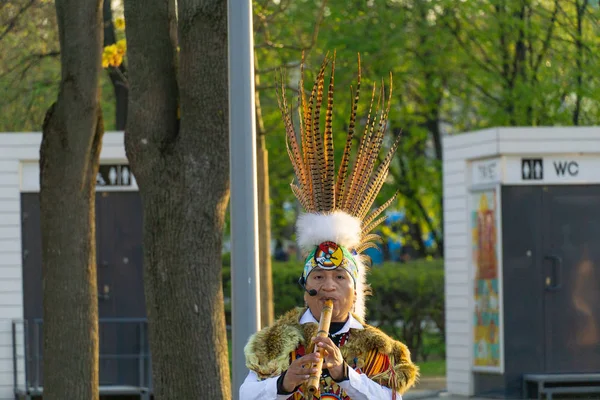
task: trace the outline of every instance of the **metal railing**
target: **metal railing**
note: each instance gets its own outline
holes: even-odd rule
[[[99,376],[101,392],[122,394],[131,393],[152,393],[151,359],[148,345],[147,322],[146,318],[100,318],[99,323],[100,346],[99,359]],[[43,355],[42,318],[31,320],[13,320],[12,325],[13,359],[13,381],[15,393],[32,394],[41,394],[43,390]]]

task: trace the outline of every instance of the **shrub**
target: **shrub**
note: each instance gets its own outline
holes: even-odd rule
[[[414,358],[426,360],[433,352],[444,358],[443,344],[444,340],[444,287],[443,264],[442,259],[433,261],[416,261],[404,264],[386,263],[382,266],[373,268],[369,276],[373,294],[367,302],[368,314],[367,318],[374,325],[378,326],[392,336],[401,340],[410,348]]]
[[[279,316],[291,309],[297,307],[304,305],[304,292],[298,282],[298,280],[302,273],[302,263],[297,261],[277,262],[272,262],[272,276],[273,288],[274,310],[275,317]]]

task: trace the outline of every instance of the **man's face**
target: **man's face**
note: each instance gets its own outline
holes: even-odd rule
[[[333,300],[332,322],[346,322],[349,313],[353,307],[356,295],[354,287],[354,282],[352,278],[346,270],[342,268],[338,268],[331,270],[324,270],[320,268],[315,268],[309,275],[306,282],[306,290],[316,289],[318,295],[312,296],[305,292],[304,298],[314,317],[318,319],[320,317],[325,301],[329,299]]]

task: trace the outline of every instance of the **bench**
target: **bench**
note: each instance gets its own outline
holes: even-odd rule
[[[99,394],[104,396],[109,395],[117,396],[118,395],[139,395],[140,400],[150,400],[150,389],[146,387],[130,386],[125,385],[121,386],[116,385],[114,386],[101,386],[99,388]],[[15,390],[15,400],[19,400],[23,399],[30,400],[34,397],[39,397],[43,395],[43,387],[32,387],[30,388],[20,388]]]
[[[554,394],[600,394],[600,373],[596,373],[586,374],[525,374],[523,377],[523,398],[527,399],[531,398],[529,395],[529,388],[530,384],[537,384],[537,399],[542,399],[544,394],[548,400],[552,400]]]

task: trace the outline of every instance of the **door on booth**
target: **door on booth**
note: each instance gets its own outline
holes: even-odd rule
[[[561,373],[596,372],[600,371],[600,185],[575,186],[563,185],[542,187],[542,221],[543,253],[542,268],[544,311],[545,351],[545,370],[549,373]]]
[[[140,376],[140,362],[137,357],[142,352],[147,353],[147,337],[145,327],[145,305],[143,288],[142,239],[142,212],[139,192],[106,192],[96,193],[96,226],[98,303],[100,323],[99,331],[100,341],[100,385],[138,385],[148,375]],[[42,268],[39,193],[23,193],[21,197],[24,301],[24,315],[28,328],[28,351],[30,355],[27,365],[27,374],[32,384],[43,385],[42,378],[42,333],[40,321],[42,317]]]
[[[139,192],[121,192],[106,191],[97,193],[96,202],[97,217],[96,222],[97,251],[98,301],[100,324],[100,385],[142,385],[147,376],[141,379],[140,362],[138,355],[147,352],[147,338],[145,320],[145,304],[143,284],[142,219],[142,206]]]

